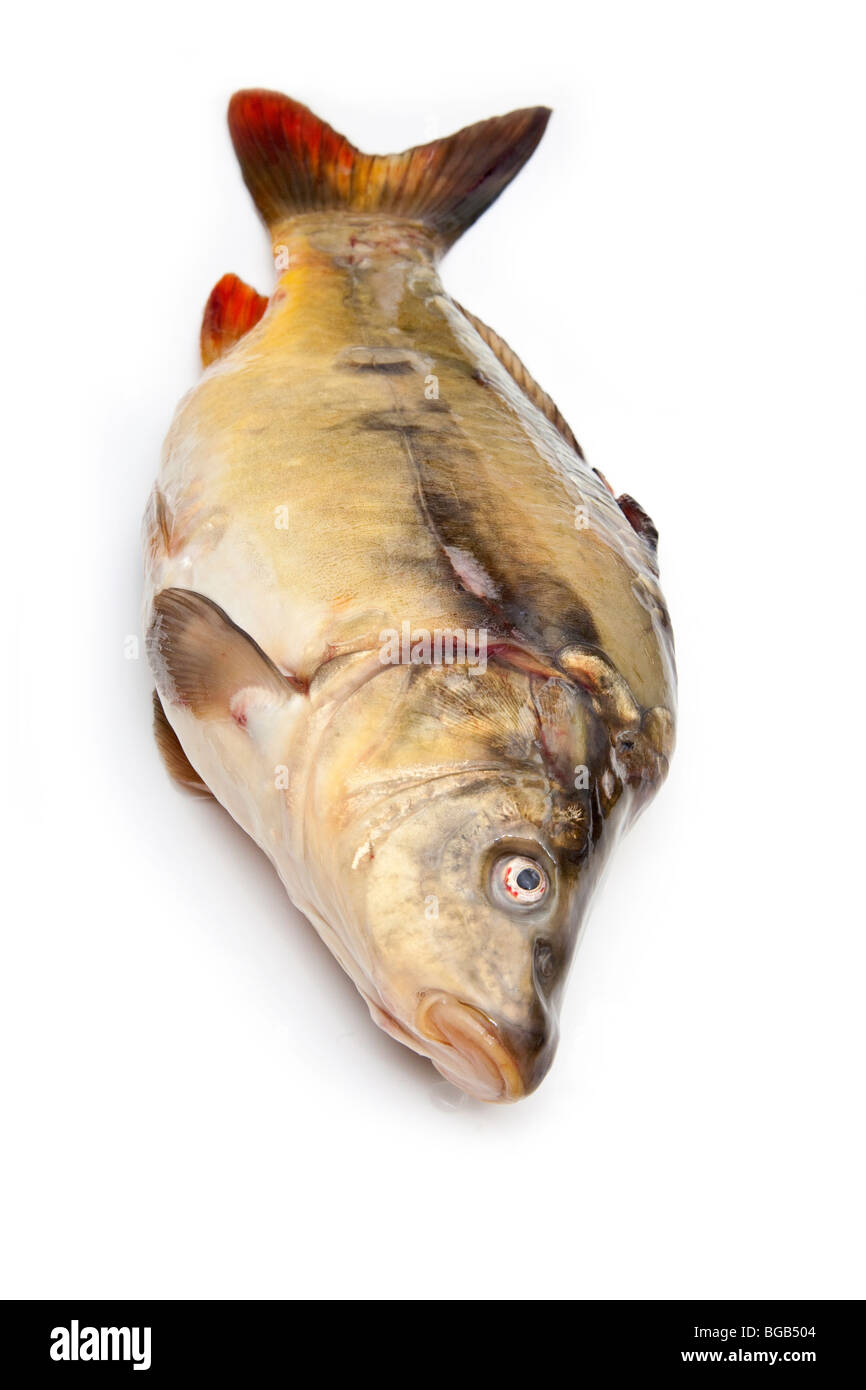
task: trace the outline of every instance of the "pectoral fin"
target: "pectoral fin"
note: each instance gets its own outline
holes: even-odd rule
[[[189,761],[173,728],[166,717],[158,692],[153,690],[153,724],[155,740],[167,770],[173,781],[187,790],[199,796],[211,796],[210,790]]]
[[[644,709],[637,703],[627,682],[609,659],[598,651],[575,645],[560,650],[556,662],[573,682],[586,691],[597,713],[607,726],[618,770],[629,786],[656,785],[666,776],[673,747],[673,720],[670,711],[661,706]]]
[[[610,660],[599,651],[575,644],[562,649],[557,656],[557,664],[574,682],[587,692],[599,713],[609,725],[619,729],[631,727],[639,722],[641,712],[626,681]]]
[[[199,720],[231,721],[254,735],[258,727],[284,712],[299,695],[257,643],[232,621],[218,605],[196,592],[174,588],[161,591],[154,600],[152,621],[147,636],[147,651],[161,701],[184,706]]]

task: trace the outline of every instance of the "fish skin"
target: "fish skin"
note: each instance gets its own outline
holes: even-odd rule
[[[145,522],[146,596],[151,659],[164,713],[194,771],[273,861],[289,893],[352,977],[381,1027],[434,1062],[443,1075],[482,1100],[515,1100],[535,1088],[551,1064],[563,986],[593,890],[615,840],[664,780],[673,746],[675,676],[671,627],[657,577],[654,526],[636,502],[622,507],[527,385],[514,377],[438,278],[443,239],[423,219],[347,207],[315,208],[272,221],[271,232],[283,270],[265,312],[207,371],[177,409]],[[382,632],[412,628],[486,630],[491,657],[484,674],[461,667],[382,665]],[[530,911],[506,910],[489,889],[503,857],[515,853],[537,860],[550,877],[548,896]],[[191,665],[210,694],[198,702],[184,686]],[[208,607],[170,598],[176,590],[203,596]],[[222,690],[237,668],[238,691]]]

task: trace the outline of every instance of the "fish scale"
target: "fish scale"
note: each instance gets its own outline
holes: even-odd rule
[[[655,527],[634,499],[615,495],[584,459],[565,420],[502,338],[449,298],[437,271],[442,254],[503,190],[540,140],[549,114],[543,107],[510,113],[398,156],[364,156],[299,103],[258,90],[233,97],[228,120],[245,180],[270,230],[279,277],[270,299],[226,275],[207,302],[202,331],[203,378],[177,409],[145,522],[148,650],[157,685],[157,744],[177,783],[214,794],[270,857],[286,887],[355,982],[377,1023],[478,1099],[511,1102],[532,1091],[551,1065],[564,983],[596,882],[615,841],[664,780],[673,746],[675,682],[671,626],[658,583]]]

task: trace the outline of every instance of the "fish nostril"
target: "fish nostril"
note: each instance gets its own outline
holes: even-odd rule
[[[547,941],[540,940],[535,943],[533,956],[534,970],[538,983],[548,988],[553,981],[556,971],[556,961],[553,949]]]

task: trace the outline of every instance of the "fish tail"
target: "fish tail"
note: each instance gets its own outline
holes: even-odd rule
[[[405,219],[423,224],[445,250],[490,206],[531,156],[542,136],[551,113],[547,107],[526,108],[473,124],[450,136],[392,155],[366,155],[300,103],[281,94],[262,90],[244,90],[233,95],[228,114],[230,133],[245,181],[263,219],[272,231],[300,213],[337,210]]]

